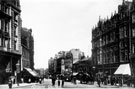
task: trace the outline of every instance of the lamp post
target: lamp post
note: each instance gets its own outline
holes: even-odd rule
[[[20,75],[19,77],[20,69],[20,65],[19,61],[16,65],[16,72],[17,84],[19,87],[19,83]]]
[[[91,67],[93,68],[93,73],[95,79],[95,71],[96,67],[95,66]]]

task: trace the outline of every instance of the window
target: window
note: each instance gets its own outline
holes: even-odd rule
[[[8,40],[3,41],[6,43],[4,43],[6,48],[8,47]]]
[[[133,14],[132,17],[132,23],[135,23],[135,14]]]
[[[135,29],[132,29],[132,37],[135,37]]]
[[[2,25],[1,27],[2,22],[1,24],[1,18],[0,21],[0,31],[2,28],[1,29]]]
[[[123,38],[124,36],[124,29],[122,28],[119,29],[120,34],[120,38]]]
[[[8,32],[9,30],[9,25],[7,21],[5,24],[5,32]]]
[[[0,5],[0,11],[1,9],[1,3]]]
[[[16,41],[14,41],[14,50],[16,50]]]
[[[2,46],[2,38],[0,36],[0,46]]]
[[[124,29],[124,37],[127,37],[127,30],[125,26]]]
[[[132,44],[132,53],[135,54],[135,44]]]
[[[124,62],[125,59],[124,56],[125,55],[123,51],[121,51],[120,54],[120,61],[123,62]]]
[[[128,61],[128,52],[129,51],[125,50],[125,61]]]

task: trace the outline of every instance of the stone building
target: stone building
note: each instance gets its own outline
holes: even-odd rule
[[[21,68],[27,67],[33,69],[34,69],[34,64],[33,66],[34,60],[33,58],[34,54],[33,55],[34,50],[33,52],[34,48],[33,46],[34,46],[32,33],[32,29],[22,28],[21,33],[21,38],[22,52],[22,67]]]
[[[107,74],[112,75],[118,67],[120,64],[124,64],[129,63],[129,57],[130,49],[129,51],[130,45],[129,37],[130,25],[130,14],[129,14],[132,3],[133,2],[125,1],[123,0],[123,1],[122,5],[119,5],[118,8],[118,13],[115,12],[111,17],[106,19],[102,19],[100,18],[98,23],[96,27],[92,29],[92,58],[94,65],[99,72],[109,73]]]
[[[38,77],[38,75],[34,70],[34,57],[33,59],[34,53],[34,43],[32,33],[32,29],[22,28],[21,31],[21,41],[22,49],[21,64],[21,74],[22,74],[21,78],[24,78],[24,82],[27,82],[28,80],[28,78],[34,79],[32,81],[34,82],[35,81],[35,77]]]
[[[17,76],[15,75],[19,74],[20,70],[20,66],[21,52],[21,36],[20,38],[21,30],[21,24],[20,11],[21,13],[20,6],[20,1],[18,0],[0,0],[0,84],[5,83],[7,83],[9,76]]]

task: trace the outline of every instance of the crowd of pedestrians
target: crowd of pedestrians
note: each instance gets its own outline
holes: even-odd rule
[[[57,77],[54,73],[51,78],[52,80],[52,86],[56,86],[55,85],[56,80],[58,80],[58,86],[60,87],[61,84],[61,87],[64,87],[65,76],[63,75],[57,75]]]
[[[117,76],[112,76],[108,77],[104,76],[96,76],[95,79],[96,80],[99,87],[101,87],[101,84],[108,85],[109,84],[113,86],[123,86],[124,82],[124,81],[123,77]]]

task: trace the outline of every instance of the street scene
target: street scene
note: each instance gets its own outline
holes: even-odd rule
[[[124,87],[118,86],[105,85],[101,84],[101,87],[98,87],[98,84],[96,82],[93,84],[80,84],[80,83],[78,80],[76,84],[75,84],[72,82],[65,82],[64,86],[63,87],[61,86],[62,85],[58,86],[58,80],[54,81],[56,82],[54,86],[53,87],[51,79],[47,79],[43,80],[41,84],[39,83],[28,83],[30,84],[25,83],[18,85],[20,86],[14,85],[13,85],[12,89],[27,89],[25,88],[30,89],[45,89],[50,88],[48,89],[56,88],[91,88],[102,89],[106,88],[111,89],[134,89],[130,87],[127,87],[126,85],[122,86]],[[0,88],[3,89],[8,89],[8,86],[6,85],[0,85]]]
[[[135,88],[135,22],[135,0],[0,0],[0,89],[29,89],[66,88],[95,88],[122,89],[130,89]]]

